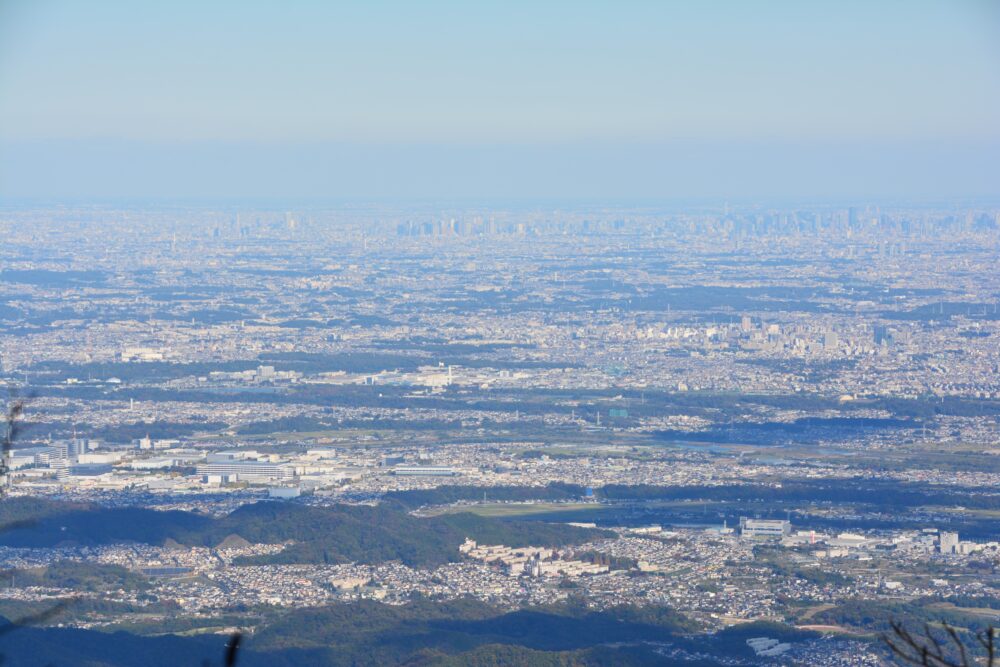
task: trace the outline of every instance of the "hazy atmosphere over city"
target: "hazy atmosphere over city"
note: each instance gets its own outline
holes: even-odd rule
[[[93,2],[0,0],[0,613],[0,660],[6,666],[577,666],[1000,667],[1000,4],[989,0],[624,2]]]

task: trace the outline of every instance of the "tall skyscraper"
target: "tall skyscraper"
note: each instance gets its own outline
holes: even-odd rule
[[[876,345],[889,344],[892,342],[892,338],[890,330],[885,325],[875,325],[873,332],[873,340]]]

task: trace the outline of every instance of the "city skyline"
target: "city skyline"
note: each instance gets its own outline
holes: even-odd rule
[[[0,0],[0,663],[6,666],[473,667],[1000,667],[1000,591],[1000,4],[997,0],[592,0],[428,2]]]
[[[1000,611],[1000,449],[1000,278],[996,271],[1000,206],[694,206],[459,207],[444,211],[431,203],[322,207],[41,205],[0,209],[0,381],[22,409],[0,486],[0,515],[39,518],[0,533],[0,556],[10,584],[0,587],[0,617],[76,601],[40,627],[19,629],[0,640],[3,655],[67,666],[94,660],[123,667],[193,665],[222,651],[220,633],[244,632],[240,665],[400,665],[431,654],[430,665],[586,663],[725,666],[884,667],[889,651],[878,635],[897,618],[915,631],[941,614],[970,638]]]

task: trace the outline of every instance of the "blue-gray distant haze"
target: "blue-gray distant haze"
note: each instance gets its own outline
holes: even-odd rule
[[[31,198],[62,196],[74,199],[159,198],[233,199],[266,197],[303,200],[378,198],[677,199],[726,197],[739,199],[810,198],[959,198],[996,196],[1000,174],[1000,145],[869,144],[859,145],[767,143],[763,142],[714,143],[685,141],[639,144],[584,143],[483,145],[318,143],[311,145],[271,145],[203,142],[168,145],[112,140],[24,142],[8,146],[2,180],[5,194]]]
[[[786,197],[954,197],[998,195],[1000,179],[1000,10],[997,3],[977,0],[886,2],[825,2],[423,3],[147,3],[8,0],[0,5],[0,195],[8,197],[561,197],[565,198]]]

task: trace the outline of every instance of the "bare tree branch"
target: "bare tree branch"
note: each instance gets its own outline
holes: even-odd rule
[[[891,634],[883,634],[882,638],[892,653],[902,664],[917,665],[924,667],[973,667],[984,663],[988,667],[1000,667],[996,661],[995,638],[998,629],[991,627],[972,635],[987,653],[986,662],[982,663],[969,654],[967,643],[972,639],[963,639],[956,628],[945,622],[941,622],[941,629],[947,636],[947,642],[943,642],[937,635],[929,623],[925,623],[922,634],[915,636],[900,621],[890,620]],[[957,658],[953,657],[957,651]]]
[[[77,597],[66,599],[47,609],[35,614],[22,617],[11,622],[7,625],[0,627],[0,636],[8,633],[22,627],[40,624],[45,622],[57,616],[67,609],[68,607],[77,602]]]
[[[242,639],[242,635],[240,632],[236,632],[230,637],[225,656],[225,661],[224,663],[226,667],[235,667],[237,660],[239,648]]]
[[[960,652],[961,662],[964,665],[969,664],[965,646],[958,635],[957,631],[951,626],[947,624],[944,624],[944,629],[947,633],[953,642],[958,648]]]

